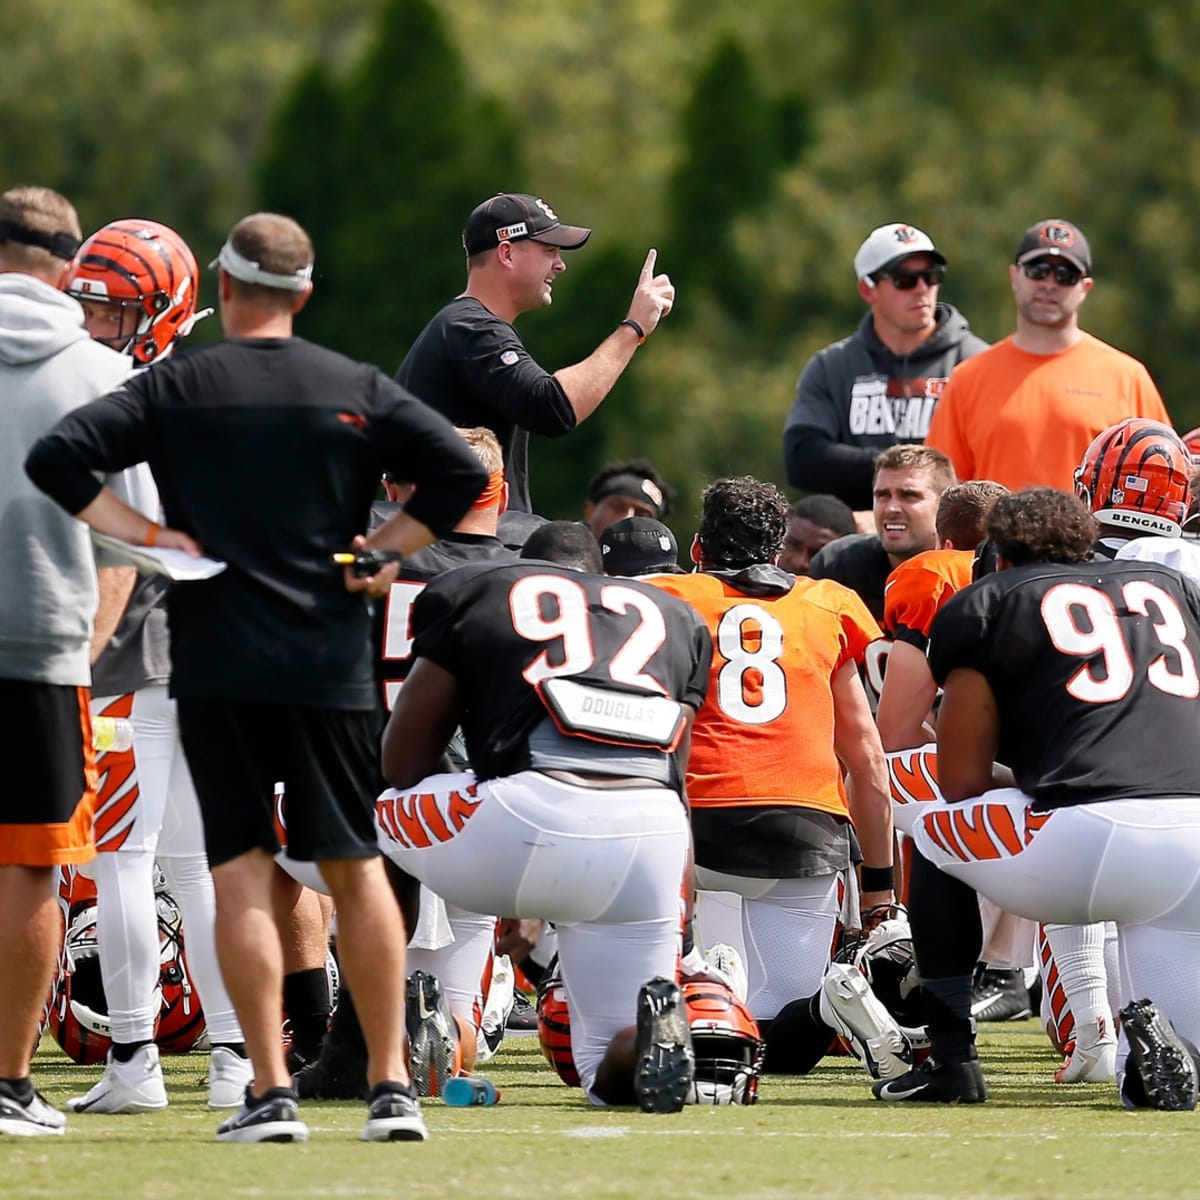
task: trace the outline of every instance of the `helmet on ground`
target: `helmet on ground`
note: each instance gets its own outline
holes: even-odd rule
[[[1106,429],[1092,441],[1074,475],[1075,493],[1100,522],[1140,534],[1178,537],[1187,514],[1193,465],[1190,451],[1173,429],[1159,422],[1143,418],[1128,418]]]
[[[684,982],[682,989],[687,1011],[695,1058],[695,1075],[690,1102],[704,1104],[754,1104],[757,1098],[758,1081],[765,1055],[765,1044],[756,1022],[745,1005],[726,983],[705,978]]]
[[[565,989],[555,963],[552,970],[548,971],[538,991],[537,1012],[538,1037],[543,1054],[564,1083],[574,1087],[580,1085],[580,1078],[576,1069],[571,1046],[570,1017]]]
[[[864,915],[864,923],[870,926],[875,917],[881,918],[865,932],[857,931],[846,936],[834,957],[834,961],[853,965],[866,977],[873,991],[908,1036],[918,1045],[925,1043],[923,1028],[926,1022],[925,1006],[913,948],[911,930],[906,912],[901,905],[874,908]]]
[[[115,349],[129,354],[141,366],[168,355],[178,339],[187,335],[195,321],[199,272],[195,257],[180,235],[161,223],[138,219],[124,219],[110,223],[84,241],[69,268],[65,292],[87,306],[98,306],[107,319],[101,332],[95,324],[88,324],[94,338]]]
[[[58,897],[65,921],[65,937],[44,1023],[67,1056],[79,1064],[103,1063],[111,1044],[111,1027],[101,975],[97,939],[97,903],[94,883],[70,869],[63,869]],[[179,908],[168,892],[161,888],[156,894],[160,949],[160,972],[157,990],[159,1012],[155,1028],[155,1041],[165,1053],[182,1053],[193,1049],[206,1033],[203,1013],[187,967]]]

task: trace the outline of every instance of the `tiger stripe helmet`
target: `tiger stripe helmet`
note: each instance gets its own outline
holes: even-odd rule
[[[1168,426],[1146,418],[1128,418],[1103,431],[1092,441],[1074,475],[1076,496],[1087,505],[1099,522],[1139,534],[1179,537],[1188,509],[1193,458],[1181,438]]]
[[[196,258],[181,236],[162,223],[134,218],[113,221],[83,242],[70,266],[64,291],[80,302],[117,306],[121,319],[113,337],[97,338],[120,352],[129,353],[137,364],[146,365],[169,354],[177,340],[188,333],[195,322],[199,272]]]
[[[1200,464],[1200,427],[1196,427],[1180,435],[1183,442],[1193,459],[1193,463]]]

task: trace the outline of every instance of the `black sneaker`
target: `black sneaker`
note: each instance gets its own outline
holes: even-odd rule
[[[987,1090],[981,1066],[978,1059],[954,1063],[939,1063],[930,1058],[905,1074],[893,1079],[878,1082],[871,1087],[875,1098],[887,1102],[912,1102],[954,1104],[972,1104],[986,1102]]]
[[[1126,1085],[1132,1072],[1141,1082],[1146,1104],[1142,1104],[1134,1089],[1123,1087],[1122,1098],[1127,1106],[1138,1107],[1145,1106],[1168,1111],[1188,1111],[1196,1108],[1198,1085],[1196,1064],[1191,1054],[1170,1023],[1148,998],[1132,1002],[1120,1012],[1120,1020],[1130,1048],[1126,1068]]]
[[[216,1140],[234,1142],[288,1142],[308,1140],[308,1128],[298,1117],[298,1104],[295,1092],[289,1088],[270,1088],[260,1097],[254,1097],[248,1089],[242,1107],[218,1127]]]
[[[514,993],[514,1003],[505,1023],[506,1032],[517,1034],[536,1033],[538,1028],[536,1008],[532,1005],[525,993],[518,989]]]
[[[63,1135],[65,1131],[67,1117],[60,1111],[48,1104],[34,1089],[26,1100],[20,1099],[10,1085],[0,1082],[0,1134],[23,1136]]]
[[[327,1100],[366,1100],[369,1092],[366,1073],[367,1061],[365,1057],[355,1051],[332,1045],[327,1042],[316,1059],[293,1075],[293,1086],[299,1098]]]
[[[1019,969],[988,969],[981,972],[972,992],[971,1015],[976,1021],[997,1022],[1020,1020],[1031,1016],[1033,1012],[1029,992],[1025,984],[1023,971]]]
[[[638,998],[634,1087],[639,1106],[643,1112],[669,1113],[681,1111],[692,1088],[695,1068],[694,1055],[685,1003],[680,988],[675,982],[660,977],[651,980],[640,989]]]
[[[429,1135],[423,1118],[418,1100],[412,1089],[399,1084],[388,1082],[379,1085],[372,1091],[368,1109],[368,1118],[360,1137],[367,1141],[425,1141]]]
[[[460,1059],[458,1026],[436,976],[417,970],[408,978],[406,993],[406,1024],[409,1046],[409,1061],[414,1087],[418,1096],[440,1096],[444,1083],[456,1074]]]

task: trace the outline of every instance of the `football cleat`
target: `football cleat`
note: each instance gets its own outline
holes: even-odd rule
[[[295,1092],[287,1088],[272,1088],[256,1099],[247,1091],[242,1107],[218,1127],[216,1140],[249,1143],[258,1142],[288,1142],[308,1140],[308,1128],[298,1117],[298,1104]]]
[[[978,1058],[958,1063],[939,1063],[930,1058],[905,1074],[889,1080],[880,1080],[872,1088],[875,1098],[887,1102],[908,1102],[954,1104],[972,1104],[986,1102],[987,1088]]]
[[[331,1044],[327,1039],[318,1058],[293,1075],[293,1085],[300,1099],[341,1100],[362,1100],[367,1098],[369,1090],[367,1082],[365,1053],[336,1044]]]
[[[1105,1017],[1100,1017],[1086,1027],[1076,1026],[1075,1036],[1066,1048],[1064,1062],[1054,1076],[1056,1082],[1065,1084],[1103,1082],[1113,1081],[1116,1075],[1116,1061],[1117,1041],[1109,1019]]]
[[[412,1090],[390,1082],[378,1085],[372,1092],[368,1108],[368,1118],[360,1137],[366,1141],[425,1141],[429,1136],[416,1095]]]
[[[406,1024],[409,1048],[409,1064],[417,1096],[440,1096],[442,1087],[447,1080],[457,1074],[461,1061],[458,1026],[436,976],[417,970],[408,978],[406,992]]]
[[[27,1100],[20,1100],[10,1084],[0,1081],[0,1135],[25,1136],[63,1135],[66,1125],[66,1118],[64,1114],[50,1105],[34,1090]]]
[[[512,965],[508,955],[497,955],[493,957],[491,975],[477,1036],[477,1063],[489,1061],[498,1050],[503,1040],[508,1017],[513,1008],[516,995]]]
[[[537,1034],[537,1014],[536,1009],[530,1002],[524,992],[517,989],[514,993],[513,1005],[506,1019],[505,1028],[508,1033],[520,1035],[525,1034]]]
[[[638,994],[634,1088],[639,1106],[644,1113],[671,1113],[681,1111],[692,1089],[695,1067],[687,1010],[680,987],[673,981],[658,977],[643,985]]]
[[[1120,1012],[1120,1020],[1130,1047],[1125,1074],[1135,1073],[1142,1084],[1147,1104],[1141,1105],[1130,1096],[1128,1086],[1123,1088],[1122,1099],[1129,1107],[1146,1106],[1168,1111],[1188,1111],[1196,1108],[1198,1087],[1197,1070],[1193,1056],[1169,1022],[1148,998],[1131,1003]]]
[[[741,956],[735,948],[725,943],[716,943],[705,952],[704,960],[709,969],[715,972],[728,983],[735,996],[744,1003],[748,994],[748,976]]]
[[[152,1043],[138,1048],[127,1063],[115,1061],[110,1050],[106,1069],[101,1078],[85,1095],[71,1098],[66,1102],[69,1111],[81,1113],[118,1114],[149,1112],[167,1107],[168,1099],[163,1078],[158,1047]]]
[[[910,1071],[913,1065],[913,1049],[900,1027],[873,991],[869,982],[860,970],[847,964],[834,962],[828,967],[819,992],[819,1008],[821,1019],[834,1030],[873,1079],[894,1079]]]
[[[1032,1009],[1029,993],[1024,981],[1024,972],[1019,969],[995,969],[987,968],[981,972],[973,988],[971,1002],[971,1016],[978,1022],[1000,1022],[1024,1019],[1032,1015]]]

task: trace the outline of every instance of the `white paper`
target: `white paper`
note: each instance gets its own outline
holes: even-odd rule
[[[96,545],[102,547],[118,560],[135,566],[144,574],[161,574],[176,582],[201,580],[213,577],[226,569],[226,562],[203,556],[196,558],[179,549],[138,546],[93,530],[92,537]]]

